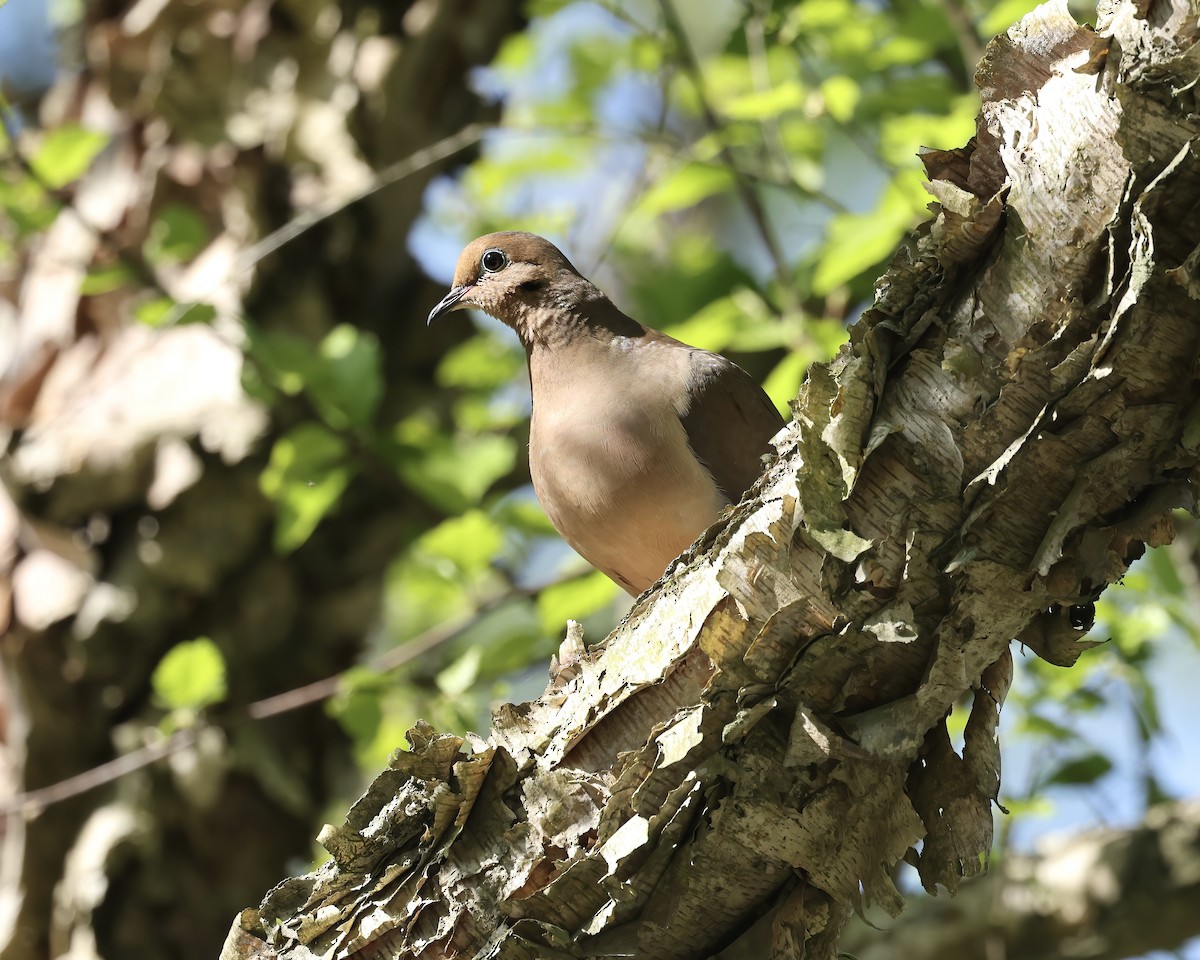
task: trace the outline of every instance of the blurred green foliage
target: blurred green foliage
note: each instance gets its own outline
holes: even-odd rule
[[[530,0],[528,29],[508,39],[478,85],[503,103],[501,117],[474,163],[431,189],[417,247],[446,282],[457,246],[490,229],[532,229],[550,236],[630,314],[698,346],[729,353],[762,380],[773,400],[784,410],[811,363],[831,358],[873,293],[873,282],[903,237],[929,214],[918,150],[961,147],[973,134],[978,100],[971,74],[989,39],[1036,5],[1030,1],[934,3],[930,0],[677,3],[677,20],[649,0]],[[432,374],[437,394],[396,408],[387,399],[409,385],[389,383],[379,337],[346,319],[319,336],[244,325],[245,389],[272,409],[291,412],[267,455],[259,487],[276,506],[274,545],[282,555],[298,550],[337,512],[350,485],[364,478],[393,485],[404,506],[407,537],[390,564],[375,654],[428,643],[429,651],[384,674],[361,666],[347,673],[328,707],[350,735],[365,770],[378,768],[418,716],[449,729],[483,728],[494,700],[537,694],[567,618],[583,620],[589,639],[599,639],[627,606],[623,594],[565,550],[523,484],[527,402],[524,357],[513,335],[478,317],[475,334],[441,355]],[[1005,800],[1016,812],[1044,811],[1043,787],[1093,785],[1113,769],[1109,745],[1089,733],[1088,716],[1117,701],[1127,708],[1143,744],[1164,734],[1147,668],[1163,632],[1198,638],[1193,549],[1155,552],[1100,603],[1097,634],[1111,640],[1069,671],[1026,660],[1009,708],[1017,734],[1045,744],[1033,783]],[[105,148],[105,138],[73,125],[45,134],[26,172],[9,166],[0,182],[0,263],[12,257],[16,244],[50,227],[60,206],[54,192],[71,184]],[[172,650],[152,678],[157,697],[170,709],[199,709],[224,697],[224,667],[215,645],[203,638]],[[212,238],[209,224],[186,204],[158,208],[139,256],[156,269],[191,262]],[[150,325],[213,320],[212,307],[177,304],[160,289],[142,299],[135,319]],[[92,269],[83,283],[88,296],[146,283],[135,257]],[[1151,800],[1160,790],[1147,768],[1143,790]],[[420,317],[431,304],[412,304],[406,311]],[[462,621],[462,629],[437,633],[449,621]]]
[[[174,711],[195,712],[219,702],[225,698],[227,688],[225,662],[220,650],[209,637],[201,637],[194,640],[178,644],[158,663],[151,677],[151,683],[156,697],[165,708]]]

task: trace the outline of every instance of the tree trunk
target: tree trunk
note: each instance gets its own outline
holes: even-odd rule
[[[177,644],[207,634],[222,651],[229,671],[229,711],[350,666],[379,616],[384,572],[429,507],[385,484],[356,483],[342,495],[340,521],[285,558],[271,541],[275,507],[259,489],[269,441],[306,416],[297,400],[266,409],[243,392],[242,310],[263,330],[283,330],[317,340],[347,318],[377,334],[393,367],[382,407],[397,421],[432,390],[432,360],[455,333],[396,323],[396,303],[432,303],[441,291],[405,253],[404,239],[445,153],[329,220],[280,255],[243,268],[240,257],[308,205],[341,207],[373,176],[482,118],[487,109],[468,88],[468,71],[491,60],[502,40],[521,24],[518,0],[440,0],[417,3],[136,3],[87,4],[83,69],[63,78],[44,106],[50,128],[77,122],[112,139],[82,180],[58,194],[65,207],[21,254],[19,281],[0,290],[14,301],[15,354],[0,361],[0,428],[6,447],[0,492],[0,629],[3,633],[4,774],[10,793],[31,792],[8,807],[0,859],[0,957],[202,958],[215,954],[232,913],[310,849],[313,824],[354,771],[348,737],[321,709],[198,733],[170,759],[85,796],[57,792],[61,780],[143,751],[171,752],[149,679],[160,658]],[[192,263],[153,269],[140,258],[151,222],[174,204],[202,222],[209,242]],[[211,299],[221,314],[215,322],[154,329],[124,320],[148,283],[165,284],[180,300]],[[131,266],[138,277],[114,291],[83,290],[86,270]]]
[[[926,887],[954,889],[986,864],[999,779],[996,724],[1011,674],[1009,643],[1016,636],[1052,662],[1070,664],[1084,650],[1065,610],[1094,596],[1144,550],[1171,539],[1170,508],[1191,503],[1197,456],[1197,349],[1200,344],[1200,165],[1195,84],[1200,57],[1194,3],[1107,4],[1098,33],[1075,24],[1061,2],[1047,4],[990,46],[977,76],[984,98],[976,136],[965,149],[926,155],[936,215],[894,259],[841,355],[811,371],[766,477],[604,641],[588,651],[570,629],[541,700],[500,709],[488,738],[465,741],[420,725],[340,828],[327,827],[320,839],[333,858],[313,874],[284,881],[234,924],[224,958],[381,956],[534,958],[635,955],[641,960],[738,955],[752,926],[769,923],[773,956],[830,958],[861,896],[896,915],[904,904],[889,875],[899,858],[914,862]],[[953,748],[943,720],[966,697],[972,702],[962,750]]]

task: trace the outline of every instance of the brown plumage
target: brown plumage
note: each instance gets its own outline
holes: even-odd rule
[[[757,383],[739,367],[719,355],[687,345],[625,316],[547,240],[525,232],[500,232],[477,238],[465,248],[458,262],[451,291],[430,313],[429,321],[449,311],[473,306],[512,327],[526,349],[533,397],[529,461],[535,491],[551,523],[577,552],[634,596],[651,586],[729,503],[737,501],[762,472],[762,458],[784,420]]]

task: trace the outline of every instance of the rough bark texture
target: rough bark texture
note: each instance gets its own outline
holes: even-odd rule
[[[1045,611],[1089,596],[1118,577],[1146,545],[1170,539],[1169,507],[1190,501],[1198,450],[1196,361],[1200,335],[1200,167],[1195,84],[1200,55],[1196,6],[1178,1],[1107,6],[1098,34],[1075,24],[1061,2],[1045,5],[989,48],[978,78],[985,98],[976,138],[966,149],[928,156],[937,216],[894,260],[841,356],[811,372],[766,478],[604,642],[588,651],[570,630],[541,700],[499,710],[489,737],[467,742],[420,726],[343,824],[320,836],[333,858],[314,874],[284,881],[233,926],[224,957],[532,957],[635,956],[642,960],[764,954],[748,944],[768,924],[773,956],[830,958],[861,893],[895,914],[903,905],[888,870],[907,854],[927,887],[955,888],[985,863],[1000,772],[995,727],[1010,675],[1009,642],[1019,635],[1054,662],[1071,662],[1083,647]],[[943,723],[947,712],[973,695],[963,752],[954,752]]]
[[[432,365],[453,331],[428,336],[419,320],[440,291],[405,254],[405,239],[435,164],[349,208],[253,269],[238,259],[302,208],[343,205],[379,171],[478,119],[482,106],[466,85],[469,68],[490,61],[504,36],[520,25],[517,0],[424,0],[418,3],[125,3],[88,4],[84,69],[49,94],[42,110],[49,126],[72,121],[112,134],[112,143],[64,198],[69,204],[1,287],[0,432],[7,446],[0,492],[0,628],[2,635],[5,793],[42,788],[164,737],[148,680],[157,661],[178,642],[207,634],[222,648],[230,672],[230,709],[347,667],[377,620],[384,572],[411,529],[426,526],[429,507],[390,484],[367,478],[344,493],[338,521],[286,559],[271,544],[273,508],[258,488],[270,440],[309,414],[297,401],[266,411],[242,390],[241,313],[259,327],[319,339],[337,322],[351,319],[378,335],[391,366],[382,416],[398,421],[432,382]],[[333,719],[312,710],[203,736],[171,760],[102,790],[6,817],[0,861],[0,957],[212,957],[234,911],[310,850],[313,826],[350,767],[347,740]],[[202,298],[218,307],[216,323],[155,330],[126,321],[134,283],[111,293],[80,294],[86,270],[137,258],[154,217],[173,201],[201,214],[212,242],[190,265],[157,267],[155,280],[183,300]],[[412,303],[412,323],[397,323],[397,306]]]
[[[1035,855],[1010,858],[984,877],[964,886],[956,900],[926,898],[916,902],[883,932],[858,923],[849,928],[840,946],[860,960],[921,960],[951,957],[974,960],[1003,956],[1034,960],[1057,960],[1062,957],[1114,960],[1177,948],[1200,932],[1200,802],[1194,800],[1153,807],[1142,824],[1130,830],[1106,828],[1049,843]]]

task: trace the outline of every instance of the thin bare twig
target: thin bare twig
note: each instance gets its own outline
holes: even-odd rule
[[[659,0],[665,24],[677,43],[683,65],[695,89],[705,123],[718,140],[721,159],[733,174],[737,191],[765,246],[773,265],[775,277],[788,301],[784,306],[789,309],[796,307],[798,302],[790,270],[777,237],[759,197],[752,184],[741,170],[723,135],[724,125],[712,107],[701,65],[671,0]]]
[[[268,255],[302,234],[316,224],[388,186],[446,159],[479,142],[489,129],[489,125],[474,123],[387,166],[373,176],[369,185],[349,196],[302,211],[291,220],[248,248],[237,258],[236,271],[243,272],[250,269]]]
[[[21,814],[31,818],[48,807],[109,783],[158,761],[193,744],[197,734],[197,727],[177,731],[160,742],[145,746],[53,784],[18,794],[0,802],[0,815]]]
[[[751,3],[744,29],[747,47],[747,58],[752,82],[757,93],[766,94],[771,88],[765,29],[766,11],[757,3]],[[764,144],[778,170],[785,172],[790,170],[790,160],[776,116],[769,116],[763,121]]]
[[[0,801],[0,816],[15,815],[34,816],[50,806],[108,784],[194,745],[200,726],[192,726],[176,732],[162,741],[143,747],[53,784],[24,792]],[[504,603],[529,591],[514,587],[482,602],[469,614],[452,623],[438,625],[417,635],[404,644],[379,654],[365,664],[368,668],[382,674],[395,669],[453,640]],[[339,673],[288,691],[255,701],[224,721],[229,725],[273,717],[327,700],[338,692],[348,671]]]
[[[649,167],[649,151],[643,157],[637,176],[631,182],[625,202],[620,205],[618,214],[610,229],[606,238],[596,253],[588,272],[594,272],[604,263],[620,231],[633,212],[637,200],[644,191],[650,180]],[[659,109],[653,131],[656,138],[662,139],[665,134],[667,120],[669,115],[669,80],[665,72],[659,75]],[[639,137],[640,141],[648,145],[649,137],[644,138]]]
[[[940,0],[940,4],[947,21],[955,36],[962,64],[955,64],[942,57],[943,62],[962,90],[969,90],[972,86],[972,78],[976,65],[983,59],[984,45],[968,12],[960,0]]]

